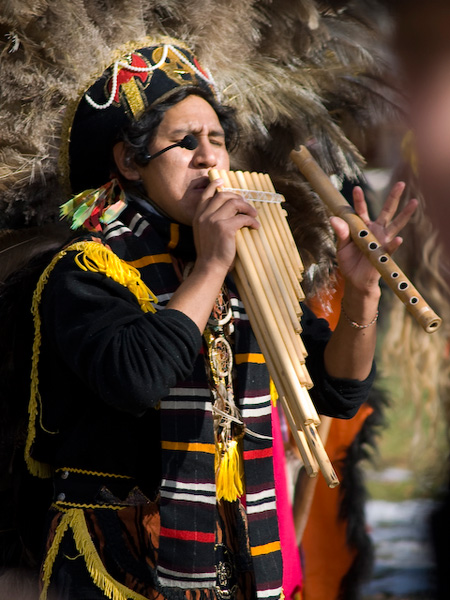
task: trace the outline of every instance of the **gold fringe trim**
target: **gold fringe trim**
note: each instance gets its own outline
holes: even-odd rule
[[[64,535],[70,524],[70,516],[66,513],[62,518],[56,529],[54,538],[50,547],[47,552],[42,568],[42,577],[43,587],[40,596],[40,600],[47,600],[47,594],[50,583],[53,566],[57,556],[60,545]]]
[[[72,508],[89,509],[100,509],[121,510],[128,507],[126,506],[110,504],[89,504],[79,503],[64,501],[57,501],[52,503],[51,507],[60,512],[66,512]]]
[[[141,279],[139,271],[120,259],[108,248],[99,242],[91,241],[73,243],[57,254],[43,272],[34,291],[31,312],[32,312],[35,332],[32,350],[32,357],[30,399],[28,409],[29,416],[27,437],[24,454],[26,463],[30,473],[40,478],[49,478],[52,474],[52,468],[48,464],[32,459],[31,450],[36,437],[36,423],[39,417],[39,427],[49,433],[58,433],[46,430],[42,421],[42,405],[39,390],[38,366],[41,342],[41,321],[39,311],[42,293],[50,274],[59,260],[70,251],[79,251],[74,260],[82,270],[102,273],[125,287],[136,297],[143,312],[157,312],[153,304],[158,302],[156,297]]]
[[[75,258],[75,262],[82,270],[101,273],[111,278],[118,283],[128,288],[131,293],[137,298],[141,309],[144,313],[151,312],[156,312],[154,304],[158,302],[157,298],[145,284],[142,280],[139,271],[134,267],[128,264],[115,255],[111,250],[99,242],[79,242],[69,247],[68,250],[78,250],[80,251]]]
[[[93,582],[110,600],[149,600],[140,594],[128,588],[109,575],[99,556],[88,530],[83,511],[79,509],[70,509],[62,518],[56,530],[54,539],[45,559],[42,572],[43,587],[40,596],[40,600],[47,600],[53,567],[62,539],[69,527],[72,531],[75,544],[78,551],[85,561],[86,567]]]
[[[30,399],[28,409],[29,419],[27,437],[24,454],[28,469],[31,474],[40,478],[49,478],[52,474],[52,468],[48,464],[37,461],[31,457],[31,449],[36,436],[36,422],[39,415],[39,424],[42,426],[42,405],[38,385],[39,381],[38,376],[38,368],[41,340],[41,321],[39,311],[39,306],[42,292],[48,280],[50,274],[59,259],[67,253],[64,250],[57,254],[43,272],[39,280],[33,295],[31,313],[32,311],[34,326],[34,338],[32,350],[31,384],[30,391]]]

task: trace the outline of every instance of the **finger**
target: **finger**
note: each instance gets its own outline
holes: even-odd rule
[[[399,181],[392,187],[389,193],[377,219],[376,220],[377,223],[383,226],[387,226],[391,221],[395,214],[398,208],[400,200],[406,186],[405,182]]]
[[[233,198],[226,202],[211,215],[210,214],[209,223],[216,223],[220,222],[227,227],[231,227],[234,231],[246,226],[254,229],[258,229],[260,225],[256,217],[257,215],[256,210],[246,203],[236,202]]]
[[[395,236],[389,243],[384,246],[384,248],[389,255],[392,255],[400,246],[403,242],[403,238],[399,236]]]
[[[351,242],[350,234],[350,230],[348,224],[342,219],[340,217],[332,216],[330,219],[330,223],[334,230],[338,239],[338,245],[340,248],[347,244]]]
[[[204,214],[212,214],[215,212],[219,212],[221,218],[227,218],[235,215],[239,213],[251,215],[253,217],[257,217],[257,210],[240,195],[232,192],[217,192],[208,204],[208,207]]]
[[[227,194],[216,194],[222,198],[213,198],[210,203],[204,211],[199,213],[194,220],[197,231],[202,231],[208,235],[217,235],[217,240],[224,235],[226,239],[230,235],[234,237],[237,230],[243,227],[249,227],[253,229],[259,229],[259,224],[256,218],[257,214],[255,209],[246,202],[239,196]]]
[[[211,181],[207,187],[205,189],[202,195],[202,200],[206,200],[210,199],[214,196],[219,192],[220,192],[224,182],[224,180],[220,178],[219,177],[218,179]]]
[[[233,219],[233,225],[235,226],[236,230],[240,229],[244,227],[249,227],[253,229],[257,229],[260,227],[260,223],[252,216],[247,214],[239,213]]]
[[[216,213],[218,219],[224,219],[232,217],[238,214],[245,214],[249,215],[253,218],[257,218],[257,212],[255,208],[238,195],[227,193],[219,193],[213,199],[209,206],[210,214]]]
[[[197,207],[196,214],[199,217],[205,218],[212,214],[226,203],[233,199],[236,207],[235,212],[247,212],[246,204],[242,197],[231,192],[221,192],[220,189],[223,183],[223,179],[216,179],[209,184],[202,193],[201,199]],[[231,203],[229,213],[231,216],[233,209]]]
[[[360,186],[355,186],[352,191],[353,203],[355,212],[357,213],[366,224],[370,223],[370,219],[364,193]]]
[[[403,229],[410,220],[412,216],[416,210],[419,204],[417,199],[411,199],[399,214],[397,215],[386,229],[386,233],[388,237],[392,239],[395,236]]]
[[[203,214],[208,208],[211,201],[217,193],[220,188],[223,184],[223,179],[219,178],[209,183],[207,187],[203,190],[200,199],[196,208],[196,216]]]

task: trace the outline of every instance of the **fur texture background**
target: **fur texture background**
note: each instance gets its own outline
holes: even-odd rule
[[[57,218],[57,207],[68,197],[59,180],[58,158],[61,136],[66,136],[65,115],[70,114],[79,95],[112,61],[118,47],[148,35],[169,35],[183,39],[194,49],[202,63],[212,71],[225,102],[237,108],[242,134],[240,149],[233,157],[233,167],[268,172],[286,195],[292,225],[298,244],[314,274],[305,284],[320,285],[333,269],[334,242],[324,209],[310,192],[288,157],[289,152],[301,143],[308,145],[326,171],[347,178],[358,178],[363,161],[347,134],[350,128],[364,131],[375,121],[398,109],[390,88],[382,82],[387,65],[377,29],[381,7],[371,0],[349,2],[302,0],[150,0],[140,2],[125,0],[6,0],[0,16],[0,228],[16,228],[45,224]]]

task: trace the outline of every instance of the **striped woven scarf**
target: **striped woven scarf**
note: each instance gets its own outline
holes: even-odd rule
[[[216,507],[214,461],[215,450],[211,398],[205,366],[204,357],[200,354],[189,379],[172,388],[169,396],[161,400],[161,445],[162,449],[161,522],[158,574],[161,590],[167,598],[179,598],[179,593],[202,589],[215,589],[216,573],[214,552]],[[271,402],[267,369],[250,327],[244,310],[230,282],[229,287],[235,327],[234,355],[236,374],[235,399],[247,428],[251,431],[266,437],[244,436],[243,449],[245,469],[246,507],[248,518],[250,546],[259,598],[268,600],[280,598],[282,569],[274,489],[271,430]],[[107,243],[118,256],[138,268],[144,281],[160,301],[156,307],[164,308],[181,280],[173,256],[192,258],[192,232],[190,228],[180,226],[151,211],[143,217],[131,203],[119,218],[104,229]]]

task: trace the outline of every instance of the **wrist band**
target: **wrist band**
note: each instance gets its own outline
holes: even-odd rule
[[[372,321],[367,324],[360,324],[355,321],[354,321],[349,317],[344,309],[343,305],[343,301],[341,299],[341,311],[344,316],[351,326],[356,329],[362,329],[367,328],[375,324],[378,319],[379,313],[378,309],[376,313],[376,314]]]

